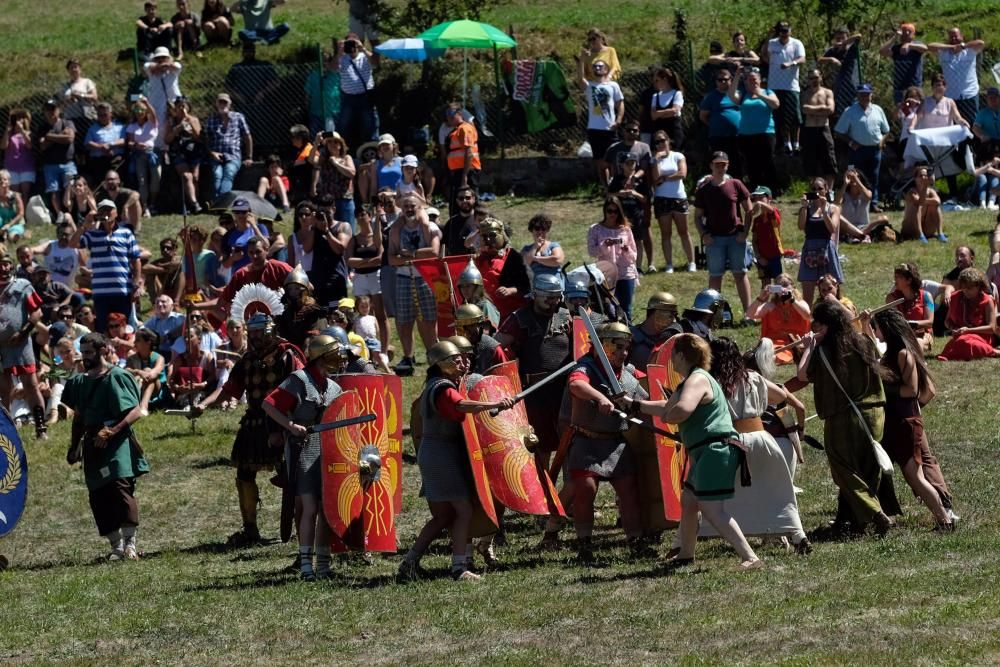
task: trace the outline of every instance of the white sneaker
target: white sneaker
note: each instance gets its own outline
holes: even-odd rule
[[[979,209],[983,210],[987,209],[987,205],[985,201],[980,201],[979,204]]]
[[[690,272],[695,272],[697,271],[697,267],[695,263],[694,262],[687,264],[687,271]]]
[[[993,203],[988,204],[987,208],[992,211],[996,211],[1000,210],[1000,206],[995,202],[991,202]]]
[[[674,269],[672,265],[673,264],[667,264],[664,269],[663,272],[669,274],[670,274],[674,273]]]

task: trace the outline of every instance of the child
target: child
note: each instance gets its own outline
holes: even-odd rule
[[[632,224],[633,234],[637,242],[637,267],[641,267],[644,249],[649,263],[648,272],[655,272],[655,268],[652,263],[653,253],[653,246],[648,222],[645,215],[645,208],[649,192],[645,179],[637,175],[637,158],[635,154],[629,153],[624,158],[621,169],[621,173],[615,175],[611,180],[608,187],[608,193],[618,196],[627,219]]]
[[[379,322],[371,311],[371,297],[367,295],[355,297],[355,304],[354,308],[355,314],[353,325],[354,332],[363,338],[373,359],[384,373],[391,373],[388,356],[381,351]]]
[[[419,161],[415,155],[409,154],[402,158],[402,176],[401,180],[397,182],[396,191],[397,199],[401,202],[404,196],[411,193],[417,193],[420,197],[422,201],[426,201],[425,192],[420,180],[419,171]]]
[[[66,381],[71,377],[82,370],[79,366],[76,352],[71,338],[64,337],[54,344],[53,366],[47,370],[46,377],[48,392],[46,410],[47,424],[56,424],[59,418],[59,408]]]
[[[288,177],[284,175],[283,167],[279,156],[272,154],[266,158],[265,163],[267,174],[259,179],[257,194],[277,207],[281,207],[282,212],[287,213],[291,210],[288,197],[289,183]]]
[[[762,290],[782,274],[782,262],[783,248],[780,233],[781,216],[779,210],[771,204],[771,190],[765,186],[758,186],[751,194],[752,205],[749,226],[752,237],[752,243]]]

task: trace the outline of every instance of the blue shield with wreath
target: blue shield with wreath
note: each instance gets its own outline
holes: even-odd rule
[[[14,529],[20,519],[25,508],[28,482],[28,471],[26,455],[14,423],[7,412],[0,405],[0,537],[4,537]]]

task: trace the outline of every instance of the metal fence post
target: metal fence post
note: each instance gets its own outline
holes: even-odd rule
[[[325,93],[325,76],[322,47],[321,43],[316,43],[316,49],[319,84],[319,91],[321,102],[321,120],[322,130],[327,130],[327,101]]]

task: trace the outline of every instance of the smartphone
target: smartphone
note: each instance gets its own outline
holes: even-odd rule
[[[806,192],[805,195],[807,200],[810,201],[814,201],[818,199],[819,199],[819,194],[815,192]]]
[[[856,169],[854,165],[853,164],[849,164],[847,167],[847,171],[850,172],[856,171]]]
[[[768,293],[779,295],[785,293],[785,286],[772,284],[767,286]]]

